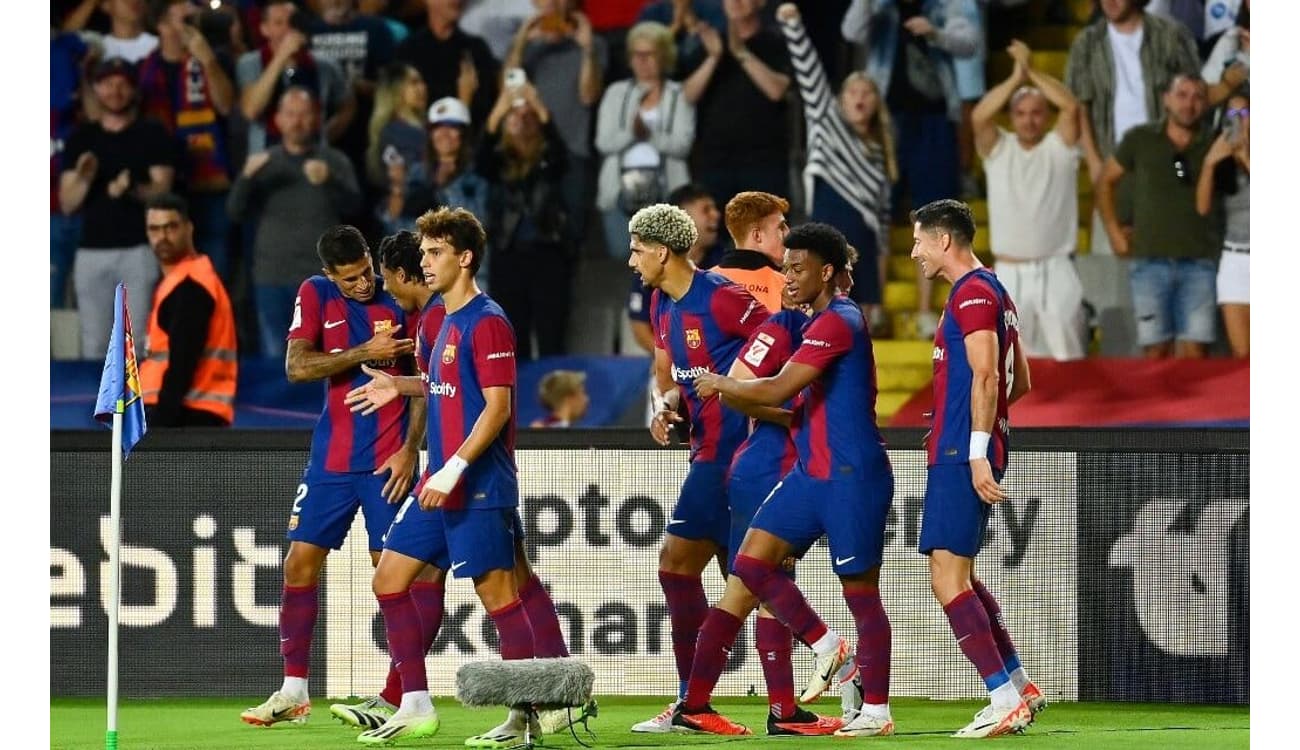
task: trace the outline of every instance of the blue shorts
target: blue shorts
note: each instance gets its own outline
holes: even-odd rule
[[[309,463],[297,488],[286,535],[289,540],[303,542],[335,550],[341,547],[358,509],[362,509],[369,540],[369,550],[376,551],[383,548],[383,536],[398,511],[399,504],[389,504],[383,495],[383,488],[388,478],[386,474],[377,476],[369,472],[333,472],[314,469]]]
[[[474,578],[496,569],[512,570],[514,566],[516,543],[522,544],[523,528],[517,508],[498,508],[449,511],[440,509],[427,511],[420,508],[414,496],[409,496],[394,519],[385,537],[384,548],[433,565],[460,578]]]
[[[981,546],[992,506],[980,499],[973,486],[969,463],[953,463],[928,466],[927,480],[918,550],[925,555],[936,549],[943,549],[960,556],[974,558]],[[1002,473],[994,470],[995,479],[1001,481]]]
[[[1211,344],[1216,338],[1217,313],[1216,302],[1217,262],[1212,259],[1135,258],[1131,261],[1129,276],[1134,308],[1138,344],[1145,347],[1176,340]]]
[[[853,575],[863,573],[882,564],[885,530],[893,493],[893,471],[875,474],[881,478],[872,480],[823,480],[810,477],[799,464],[776,485],[755,516],[750,527],[765,531],[791,544],[796,552],[807,549],[823,534],[827,535],[833,570],[837,575]]]
[[[731,571],[734,565],[735,558],[758,510],[780,480],[779,472],[773,471],[754,475],[740,477],[733,475],[728,479],[727,494],[730,505],[730,527],[728,543],[727,571]]]
[[[727,546],[730,527],[730,514],[727,493],[726,479],[729,468],[727,464],[701,461],[692,463],[683,484],[677,501],[666,527],[666,533],[690,540],[709,540],[723,548]]]

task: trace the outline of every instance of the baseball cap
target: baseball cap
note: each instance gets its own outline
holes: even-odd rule
[[[92,82],[96,83],[111,76],[118,75],[123,76],[132,86],[136,84],[135,68],[131,63],[120,57],[110,57],[97,63],[92,72],[91,78]]]
[[[456,97],[445,97],[433,102],[428,111],[428,121],[430,125],[458,125],[464,127],[469,126],[471,121],[469,109]]]

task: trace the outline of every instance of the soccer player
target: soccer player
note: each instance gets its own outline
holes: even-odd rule
[[[725,404],[749,413],[753,419],[752,433],[736,451],[730,468],[727,489],[731,510],[728,571],[756,512],[778,482],[794,465],[797,455],[789,430],[793,400],[778,410],[742,402]],[[837,719],[819,716],[797,706],[794,699],[790,629],[761,606],[754,636],[769,693],[768,735],[830,735],[857,716],[861,706],[861,680],[853,661],[846,662],[838,676],[842,692],[843,716]],[[759,603],[734,573],[728,577],[722,598],[706,617],[697,645],[686,697],[673,718],[675,725],[698,729],[691,717],[712,711],[708,703],[743,620]],[[798,348],[808,316],[783,292],[784,309],[766,320],[745,344],[727,375],[740,380],[774,376]],[[846,295],[852,286],[852,267],[857,251],[850,248],[845,271],[835,277],[837,293]]]
[[[711,373],[696,377],[696,390],[704,396],[719,393],[730,400],[776,406],[804,392],[794,430],[798,461],[756,512],[732,569],[750,591],[817,654],[813,675],[799,700],[812,701],[831,685],[850,654],[849,645],[823,622],[780,566],[790,554],[807,549],[822,533],[827,535],[835,573],[839,576],[858,634],[856,662],[863,681],[864,703],[856,719],[835,731],[837,736],[889,735],[894,728],[888,705],[890,626],[879,596],[879,570],[883,557],[884,531],[893,491],[893,475],[876,422],[874,357],[861,307],[836,293],[835,278],[847,268],[847,244],[841,232],[826,224],[812,223],[799,226],[786,237],[785,274],[795,303],[811,305],[813,313],[797,350],[775,376],[744,381]]]
[[[360,366],[366,364],[386,373],[401,374],[414,348],[414,340],[398,336],[407,324],[405,315],[392,297],[377,287],[368,246],[357,228],[340,224],[324,232],[316,243],[324,274],[310,277],[300,286],[288,335],[285,370],[291,383],[325,380],[325,405],[313,434],[310,457],[297,490],[288,524],[289,550],[284,562],[284,584],[279,620],[281,653],[284,660],[284,684],[263,703],[240,714],[244,722],[265,727],[283,721],[304,721],[312,710],[307,691],[311,643],[318,610],[318,580],[329,550],[340,548],[358,508],[363,510],[372,562],[378,561],[384,535],[413,479],[424,431],[424,405],[394,404],[368,415],[352,415],[343,401],[346,393],[365,379]]]
[[[1000,483],[1008,463],[1008,405],[1030,390],[1029,368],[1020,344],[1016,307],[994,273],[982,266],[971,247],[976,228],[968,205],[946,198],[912,211],[914,243],[911,255],[927,278],[941,276],[953,285],[935,337],[933,360],[934,421],[927,438],[928,466],[919,551],[929,556],[932,590],[944,610],[959,646],[978,671],[990,693],[991,703],[954,736],[976,738],[996,736],[1023,730],[1047,701],[1020,664],[1018,654],[1002,622],[1000,605],[974,573],[974,559],[981,545],[991,506],[1007,499]]]
[[[670,424],[681,420],[675,410],[684,393],[691,427],[690,467],[668,525],[660,552],[659,577],[668,607],[679,686],[678,698],[660,715],[631,727],[634,732],[671,732],[674,706],[684,696],[695,653],[696,640],[709,608],[700,575],[709,562],[727,547],[730,521],[725,478],[733,454],[748,432],[744,414],[724,407],[718,399],[704,399],[696,395],[693,382],[699,373],[728,371],[743,342],[768,318],[768,311],[750,293],[716,273],[696,269],[686,255],[698,236],[696,226],[685,210],[668,204],[656,204],[637,211],[629,222],[630,248],[629,264],[652,289],[651,310],[658,392],[668,394],[651,424],[651,433],[659,444],[668,445]],[[750,731],[713,713],[718,720],[713,728],[733,735]]]
[[[385,287],[407,313],[420,312],[416,335],[417,359],[422,375],[412,379],[424,381],[414,387],[416,400],[425,400],[429,359],[446,314],[442,299],[424,281],[420,235],[413,232],[403,231],[385,238],[379,246],[380,268]],[[553,602],[541,581],[531,568],[523,546],[522,521],[516,518],[515,559],[514,571],[521,600],[533,626],[536,651],[538,657],[556,657],[569,655]],[[544,733],[555,733],[595,712],[595,699],[577,711],[558,710],[540,712],[539,722]],[[411,588],[414,597],[423,585],[433,585],[441,606],[446,570],[431,564],[426,566]],[[395,699],[389,696],[389,685],[382,696],[392,707],[373,721],[376,714],[372,708],[367,722],[350,721],[345,715],[339,717],[361,728],[375,728],[384,723],[400,701],[402,692],[399,678]],[[355,412],[375,408],[371,400],[372,390],[369,383],[351,391],[345,400]],[[430,622],[424,606],[420,609],[422,640],[426,654],[438,634],[442,610],[440,605],[437,620]],[[347,707],[355,713],[364,709]]]
[[[513,457],[516,372],[514,334],[500,307],[477,288],[473,278],[482,260],[486,239],[481,223],[467,210],[443,208],[427,212],[418,221],[424,280],[434,294],[441,295],[446,312],[428,361],[428,442],[430,463],[441,467],[427,477],[417,496],[407,499],[389,529],[373,583],[383,613],[390,653],[401,675],[403,691],[400,707],[382,726],[362,733],[358,739],[365,744],[385,744],[397,739],[433,736],[440,721],[429,697],[418,615],[408,588],[426,563],[473,580],[475,589],[497,629],[503,659],[528,659],[535,655],[534,632],[514,574],[518,496],[517,472]],[[383,409],[400,395],[419,396],[427,390],[416,378],[397,379],[378,371],[368,386],[367,406]],[[470,746],[501,747],[516,743],[524,730],[522,712],[514,712],[503,726],[466,741]]]

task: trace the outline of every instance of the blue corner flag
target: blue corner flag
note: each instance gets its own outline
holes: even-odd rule
[[[143,436],[146,430],[145,414],[130,318],[127,303],[127,291],[124,284],[120,283],[116,287],[114,305],[114,323],[104,365],[94,416],[99,421],[111,426],[113,413],[123,413],[122,445],[123,457],[128,456],[132,448]]]

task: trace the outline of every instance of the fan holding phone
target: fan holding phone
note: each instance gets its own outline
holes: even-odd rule
[[[1222,312],[1227,337],[1234,357],[1249,358],[1249,287],[1250,253],[1249,218],[1250,196],[1250,110],[1248,96],[1235,94],[1228,98],[1221,119],[1221,132],[1207,152],[1196,185],[1196,210],[1203,215],[1208,215],[1221,202],[1226,219],[1223,244],[1216,281],[1217,300]]]

